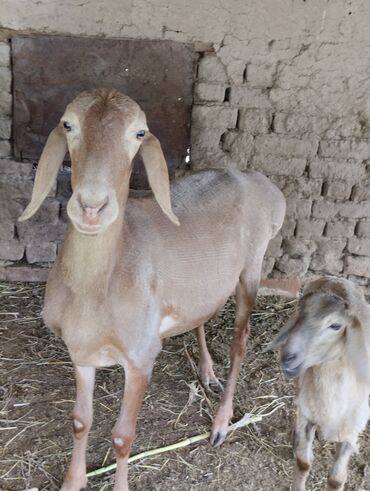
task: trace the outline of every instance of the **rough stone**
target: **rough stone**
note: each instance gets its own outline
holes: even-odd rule
[[[316,245],[315,241],[311,240],[293,239],[285,239],[283,246],[284,250],[290,257],[298,259],[304,257],[310,257],[316,249]]]
[[[253,149],[253,136],[247,133],[243,132],[235,132],[231,131],[225,134],[222,149],[229,153],[232,160],[236,162],[239,168],[243,170],[246,169]]]
[[[290,218],[297,218],[301,219],[308,218],[311,214],[312,201],[308,199],[297,199],[291,198],[287,200],[287,205],[286,216]],[[321,217],[316,217],[319,218]]]
[[[264,278],[268,276],[273,270],[275,265],[275,261],[276,261],[274,257],[269,257],[265,256],[263,263],[262,270],[262,278]]]
[[[26,249],[26,257],[28,262],[32,264],[35,263],[49,262],[53,262],[56,258],[56,254],[57,246],[55,242],[34,242],[27,244]]]
[[[11,89],[11,78],[12,80],[10,68],[6,67],[0,67],[0,90],[5,92],[10,93]]]
[[[4,139],[5,140],[10,138],[11,134],[11,118],[7,117],[0,117],[0,140]]]
[[[320,178],[339,179],[346,180],[353,183],[360,180],[365,176],[366,172],[365,166],[359,161],[351,159],[349,160],[344,160],[336,159],[338,160],[326,159],[315,159],[310,162],[309,169],[309,174],[310,178]]]
[[[52,242],[55,241],[62,241],[66,228],[66,223],[60,221],[55,225],[45,223],[41,222],[37,223],[32,223],[30,219],[28,221],[16,224],[17,232],[20,240],[28,242],[32,241],[37,242],[42,238],[43,240]]]
[[[362,238],[363,237],[370,238],[370,220],[364,220],[366,221],[361,221],[358,223],[357,230],[356,232],[358,237]]]
[[[274,77],[276,70],[276,64],[264,64],[262,65],[248,64],[246,70],[246,81],[253,87],[260,87],[265,88],[272,87],[274,81]]]
[[[293,236],[296,227],[296,223],[297,223],[295,219],[286,217],[282,226],[279,233],[285,238],[289,238]]]
[[[339,199],[344,200],[349,199],[352,189],[352,183],[342,180],[331,180],[326,184],[324,193],[326,197],[334,199]]]
[[[11,115],[12,111],[12,95],[5,91],[1,91],[0,89],[0,114],[3,116]]]
[[[281,157],[270,154],[271,155],[265,155],[262,154],[258,155],[254,155],[251,160],[251,167],[264,173],[268,175],[287,176],[293,176],[297,177],[302,176],[306,166],[306,159],[302,158],[297,158]]]
[[[9,267],[0,267],[0,281],[21,282],[46,282],[49,273],[49,269],[45,267],[46,268],[19,266],[13,266]]]
[[[344,237],[353,237],[355,228],[356,221],[350,220],[339,220],[327,223],[325,231],[325,235],[328,237],[335,237],[339,238]]]
[[[269,109],[272,107],[266,90],[262,89],[252,88],[245,86],[232,86],[230,93],[230,105],[237,106],[243,108]]]
[[[225,85],[221,85],[211,84],[203,82],[200,82],[195,85],[195,98],[197,101],[214,102],[223,102],[225,97],[225,93],[227,86]]]
[[[10,65],[10,48],[8,43],[6,43],[0,42],[0,67],[9,67]]]
[[[354,237],[349,239],[347,247],[348,252],[349,252],[356,255],[370,257],[370,239],[364,238],[356,238]]]
[[[366,179],[359,184],[356,184],[353,189],[353,192],[351,198],[355,201],[370,201],[370,179]]]
[[[24,254],[24,245],[16,239],[11,240],[0,240],[0,260],[10,260],[14,261],[22,259]]]
[[[255,140],[255,145],[256,153],[269,154],[276,156],[297,157],[306,157],[316,155],[318,140],[305,140],[298,138],[294,138],[280,137],[276,135],[265,135],[263,136],[257,136]]]
[[[281,178],[281,181],[274,181],[278,186],[284,193],[285,197],[300,198],[312,198],[316,197],[321,196],[322,184],[322,179],[310,179],[304,176],[300,176],[299,178],[293,178],[289,176],[287,177]]]
[[[323,234],[324,228],[327,223],[323,220],[307,219],[305,220],[298,220],[297,224],[296,233],[296,237],[300,238],[321,237]]]
[[[342,159],[345,158],[350,159],[350,158],[362,160],[370,158],[370,140],[346,139],[348,140],[321,140],[319,147],[319,154],[321,157],[338,158]]]
[[[221,106],[201,106],[197,105],[193,107],[192,119],[194,127],[199,128],[221,128],[225,130],[231,128],[235,128],[237,120],[237,109]]]
[[[0,240],[6,240],[6,241],[10,240],[14,238],[14,228],[15,230],[14,224],[10,221],[6,221],[2,220],[0,223]]]
[[[288,134],[296,136],[304,136],[311,133],[317,135],[321,135],[323,131],[328,125],[328,121],[323,118],[319,118],[300,113],[291,112],[285,113],[281,112],[277,112],[274,117],[273,128],[275,133],[280,134]]]
[[[329,221],[338,217],[341,218],[362,218],[370,216],[370,203],[352,203],[354,202],[337,203],[325,201],[314,201],[312,209],[312,216],[316,218],[321,218]]]
[[[198,79],[207,81],[207,83],[211,82],[222,83],[227,83],[228,81],[226,70],[222,62],[218,56],[214,54],[208,54],[203,56],[199,62],[198,69]]]
[[[0,140],[0,158],[2,157],[6,157],[10,156],[11,152],[11,146],[9,141],[7,140]]]
[[[325,254],[315,254],[312,258],[310,265],[310,269],[316,272],[319,272],[325,274],[340,274],[343,270],[343,260],[337,257],[331,253]]]
[[[309,258],[305,257],[299,258],[292,258],[285,254],[284,254],[280,260],[278,260],[277,265],[278,270],[284,274],[289,277],[299,277],[301,278],[307,273],[309,265]]]
[[[266,252],[266,256],[270,256],[276,258],[281,256],[282,254],[282,247],[281,249],[282,242],[282,238],[280,234],[274,238],[270,241]]]
[[[360,256],[356,257],[350,256],[346,256],[345,261],[345,273],[347,274],[368,277],[370,277],[370,258]]]
[[[264,134],[268,133],[271,125],[272,118],[272,114],[270,111],[255,109],[241,109],[239,112],[238,124],[238,128],[243,131],[246,131],[253,135],[257,135]]]

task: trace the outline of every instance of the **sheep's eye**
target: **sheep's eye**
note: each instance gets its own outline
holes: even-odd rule
[[[136,133],[136,138],[140,140],[145,136],[145,130],[141,130]]]
[[[64,129],[69,132],[72,130],[72,127],[70,123],[66,121],[64,121],[63,124]]]
[[[340,324],[336,323],[332,324],[328,327],[331,329],[335,331],[339,331],[342,326]]]

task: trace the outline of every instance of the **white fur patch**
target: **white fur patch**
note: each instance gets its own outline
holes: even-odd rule
[[[165,316],[161,321],[160,328],[160,334],[164,334],[165,333],[176,325],[177,322],[176,321],[173,317],[169,316]]]
[[[123,446],[124,443],[122,438],[117,437],[112,440],[114,440],[114,444],[119,447]]]

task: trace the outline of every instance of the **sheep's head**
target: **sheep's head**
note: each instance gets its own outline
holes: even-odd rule
[[[56,178],[59,167],[68,148],[71,158],[72,180],[73,193],[68,203],[67,212],[72,223],[79,232],[90,235],[95,235],[107,229],[118,217],[127,199],[133,159],[137,152],[141,153],[151,186],[155,196],[164,213],[177,225],[178,221],[172,211],[170,199],[168,171],[159,141],[149,132],[145,116],[139,105],[127,96],[114,90],[99,89],[92,92],[83,92],[67,107],[58,125],[51,133],[41,156],[36,175],[31,201],[19,220],[25,220],[31,217],[38,209],[50,190]]]
[[[301,375],[307,368],[324,363],[341,355],[346,355],[357,371],[366,374],[369,369],[369,354],[367,350],[364,334],[365,328],[354,310],[353,298],[363,298],[348,281],[328,278],[324,278],[309,283],[299,301],[296,313],[271,344],[272,348],[281,347],[281,362],[284,373],[289,377],[295,377]]]

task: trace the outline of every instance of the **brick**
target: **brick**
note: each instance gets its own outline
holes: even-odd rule
[[[314,201],[312,209],[312,216],[316,218],[321,218],[329,221],[338,217],[341,218],[362,218],[370,216],[370,203],[355,203],[351,202],[341,203],[336,203],[324,201]]]
[[[227,86],[225,85],[218,85],[200,82],[195,85],[194,95],[195,93],[195,99],[199,101],[216,102],[223,102],[225,97],[225,93]]]
[[[14,223],[22,213],[25,207],[25,203],[17,201],[10,199],[6,195],[6,190],[5,188],[1,190],[1,195],[0,218],[0,223],[9,222]],[[3,188],[4,184],[0,183],[2,188]]]
[[[14,238],[14,228],[15,230],[14,224],[10,221],[4,221],[0,222],[0,241],[3,240],[9,240]]]
[[[297,136],[304,136],[308,134],[320,135],[331,125],[326,118],[320,118],[302,113],[292,112],[287,113],[281,112],[277,112],[274,117],[273,128],[274,132],[278,134],[287,134]]]
[[[338,220],[333,222],[329,222],[326,227],[325,236],[330,237],[351,237],[354,235],[354,231],[356,223],[355,221],[347,220]]]
[[[356,184],[353,189],[352,198],[355,201],[370,201],[370,180],[368,179],[363,181],[359,184]]]
[[[273,270],[274,269],[275,261],[276,261],[274,257],[266,257],[266,255],[263,262],[262,271],[262,278],[264,278],[268,276]]]
[[[276,69],[276,64],[266,64],[262,65],[248,64],[246,71],[246,79],[249,84],[253,87],[261,87],[268,88],[273,86]]]
[[[335,254],[331,253],[325,254],[315,254],[312,258],[310,265],[310,269],[316,272],[327,274],[340,274],[343,270],[343,260],[338,258]]]
[[[9,67],[10,65],[10,48],[8,43],[6,43],[0,42],[0,67]]]
[[[307,240],[297,239],[288,239],[284,240],[283,246],[284,252],[288,254],[289,256],[293,258],[310,257],[317,247],[315,242],[312,240]]]
[[[297,199],[291,198],[287,200],[287,206],[286,215],[287,217],[300,218],[300,219],[309,217],[311,213],[312,201],[307,199]]]
[[[4,281],[19,282],[46,282],[49,272],[49,268],[43,268],[19,266],[14,266],[10,267],[0,267],[0,280]]]
[[[263,136],[257,136],[255,140],[255,145],[256,153],[264,154],[268,154],[276,156],[297,157],[306,157],[315,155],[317,150],[318,141],[314,139],[312,140],[304,140],[300,138],[294,138],[280,137],[276,135],[267,135]]]
[[[0,89],[0,113],[2,116],[11,115],[12,113],[12,95],[5,91],[1,91]]]
[[[253,150],[253,136],[247,133],[241,132],[235,132],[231,131],[226,134],[224,140],[222,147],[224,151],[228,152],[232,160],[236,162],[240,168],[246,168]]]
[[[305,169],[306,165],[306,159],[300,158],[276,157],[272,155],[264,156],[266,155],[255,155],[252,157],[251,164],[252,168],[257,170],[268,175],[287,176],[293,176],[298,177],[302,175]]]
[[[253,135],[257,135],[264,134],[268,133],[271,125],[272,118],[272,114],[270,111],[255,109],[244,109],[239,110],[238,128],[243,131],[246,131]]]
[[[316,252],[324,254],[324,255],[333,253],[336,256],[340,256],[345,248],[347,241],[345,238],[328,238],[324,237],[315,239],[316,244],[317,248]]]
[[[282,238],[279,234],[269,242],[266,254],[268,256],[275,257],[280,257],[282,254],[282,247],[281,249],[282,242]]]
[[[5,92],[10,93],[11,89],[11,72],[9,68],[7,67],[0,67],[0,90]]]
[[[0,240],[0,260],[10,260],[14,261],[22,259],[24,254],[24,245],[16,239],[11,240]]]
[[[296,220],[292,218],[285,217],[285,219],[282,227],[279,232],[283,237],[288,238],[293,237],[296,226]]]
[[[271,102],[269,99],[267,91],[263,89],[252,88],[245,86],[235,86],[231,88],[230,95],[230,104],[240,107],[244,108],[271,109]]]
[[[304,176],[301,176],[297,178],[282,178],[281,183],[277,183],[278,187],[284,192],[285,197],[300,198],[310,198],[317,197],[321,196],[322,183],[322,179],[310,179]]]
[[[7,180],[14,178],[19,179],[33,179],[34,177],[33,164],[29,163],[20,163],[10,159],[0,159],[0,179],[4,178]]]
[[[37,242],[42,238],[43,240],[52,242],[55,241],[61,241],[64,236],[66,228],[66,223],[59,220],[56,225],[52,225],[47,223],[41,222],[37,223],[33,223],[32,220],[27,220],[29,221],[17,223],[16,227],[18,235],[22,241],[32,242],[31,241]]]
[[[352,159],[348,160],[317,159],[316,159],[310,162],[309,171],[309,176],[312,178],[319,178],[342,179],[353,183],[365,177],[366,171],[365,167],[361,162]]]
[[[352,188],[352,183],[344,180],[331,180],[324,186],[324,196],[334,199],[339,199],[344,200],[349,198],[351,194]]]
[[[370,257],[370,239],[364,238],[358,238],[354,237],[349,239],[347,247],[348,252],[361,256],[365,256]]]
[[[28,262],[32,264],[33,263],[51,262],[55,260],[57,247],[56,243],[50,242],[38,242],[34,243],[27,244],[26,249],[26,257]]]
[[[196,105],[193,109],[192,118],[192,122],[195,127],[200,128],[224,128],[222,129],[234,128],[236,127],[237,117],[237,109],[221,106],[202,106]]]
[[[11,135],[11,118],[7,117],[0,117],[0,140],[5,139],[3,140],[10,139]]]
[[[296,235],[299,238],[322,237],[324,229],[326,222],[323,220],[317,220],[313,219],[307,220],[297,220]]]
[[[3,157],[7,157],[11,155],[11,146],[9,141],[7,140],[0,140],[0,158]]]
[[[339,158],[341,159],[346,158],[351,158],[360,160],[364,160],[370,158],[370,140],[348,139],[346,140],[321,140],[319,147],[319,156],[324,157]]]
[[[357,230],[357,236],[361,238],[363,237],[370,238],[370,220],[365,220],[367,221],[361,221],[358,223]]]
[[[203,80],[203,79],[208,82],[212,82],[227,83],[228,79],[227,75],[226,70],[221,60],[216,55],[212,54],[207,54],[202,57],[199,62],[198,67],[198,79]]]
[[[281,259],[279,259],[276,266],[279,271],[283,273],[289,277],[303,277],[307,273],[309,265],[309,257],[296,258],[292,258],[285,254]]]
[[[350,256],[346,256],[345,261],[345,273],[360,276],[366,277],[370,277],[370,258],[360,256],[356,257]]]

